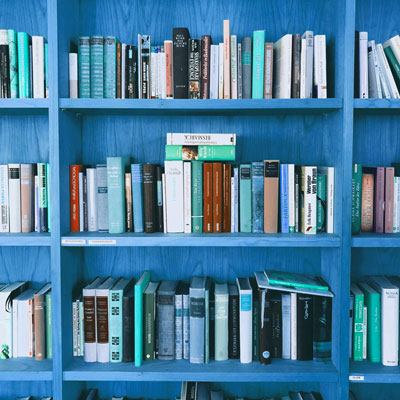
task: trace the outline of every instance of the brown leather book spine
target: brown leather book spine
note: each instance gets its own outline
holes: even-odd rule
[[[394,167],[387,167],[385,177],[385,233],[393,233],[393,223],[394,201]],[[372,193],[373,196],[373,190]]]
[[[273,43],[265,43],[264,52],[264,99],[268,99],[272,98],[273,70]]]
[[[121,61],[122,44],[117,42],[116,47],[116,98],[121,98],[121,76],[122,72],[121,67],[122,59]]]
[[[156,187],[156,166],[153,164],[143,164],[143,185],[144,207],[144,224],[146,233],[152,233],[157,231],[157,215],[156,210],[157,206]]]
[[[211,35],[203,35],[201,41],[201,99],[209,99],[210,83],[210,57]]]
[[[213,163],[213,189],[212,193],[213,209],[213,233],[222,233],[222,163]]]
[[[369,232],[373,231],[373,218],[374,196],[374,174],[362,174],[362,191],[361,214],[361,232]],[[393,217],[392,219],[392,225],[393,223]],[[386,226],[386,220],[385,223]]]
[[[126,217],[126,232],[133,232],[133,223],[132,202],[132,194],[131,173],[125,173],[125,195]]]
[[[45,354],[46,348],[46,333],[45,304],[45,296],[34,294],[34,323],[35,345],[35,360],[43,360],[47,354]]]
[[[279,185],[279,169],[280,169],[278,160],[265,160],[264,163],[264,233],[277,233],[278,223],[278,207]]]
[[[95,296],[84,296],[83,300],[84,304],[84,343],[96,343],[96,327],[95,304]]]
[[[96,296],[96,301],[97,323],[97,343],[109,343],[109,336],[108,313],[108,296]]]
[[[210,163],[204,163],[204,208],[204,233],[211,233],[213,230],[213,225],[212,220],[213,214],[212,199],[213,187],[212,181],[213,169],[213,165]]]
[[[232,168],[230,164],[223,164],[223,217],[222,215],[223,221],[223,232],[231,232],[231,172]]]

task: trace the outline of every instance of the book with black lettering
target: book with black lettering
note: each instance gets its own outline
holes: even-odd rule
[[[190,35],[188,28],[173,28],[173,74],[174,96],[175,99],[188,99],[188,66],[189,50],[188,52]]]
[[[10,67],[9,48],[8,41],[7,30],[1,30],[0,33],[0,98],[11,98],[10,83]]]
[[[271,293],[270,301],[271,305],[271,320],[272,324],[271,341],[271,348],[272,352],[271,356],[274,358],[282,358],[282,300],[281,293],[276,291]]]
[[[228,330],[229,334],[228,347],[228,357],[231,359],[239,359],[240,355],[240,348],[239,313],[239,295],[237,285],[229,284],[229,305]]]
[[[249,278],[253,293],[252,298],[252,319],[253,323],[252,332],[252,345],[253,361],[258,361],[259,359],[259,315],[260,309],[259,307],[258,288],[256,280],[253,276]]]
[[[134,362],[134,287],[130,291],[123,296],[123,362]]]
[[[156,188],[157,198],[157,220],[158,232],[164,232],[163,215],[163,208],[164,210],[163,197],[162,176],[164,172],[164,168],[162,166],[158,165],[156,167],[157,184]]]
[[[125,97],[128,99],[133,99],[138,98],[138,59],[137,61],[138,55],[137,46],[131,45],[126,45],[126,58],[125,56],[126,63],[126,80]]]
[[[313,359],[319,361],[327,361],[331,360],[332,338],[332,298],[319,296],[314,296],[313,301]]]
[[[201,64],[201,39],[189,39],[189,46],[188,75],[189,79],[188,96],[189,99],[200,99],[200,92]]]
[[[146,233],[151,233],[156,232],[158,227],[157,222],[157,199],[156,176],[156,165],[152,164],[143,164],[143,184],[144,206],[144,224]]]
[[[297,295],[297,360],[313,360],[313,296],[299,293]]]

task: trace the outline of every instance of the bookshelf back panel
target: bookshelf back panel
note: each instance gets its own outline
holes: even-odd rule
[[[400,384],[393,384],[395,383],[387,384],[380,384],[350,383],[350,390],[355,394],[357,399],[364,400],[377,400],[375,399],[384,400],[393,400],[398,398],[400,388]]]
[[[39,398],[42,396],[52,396],[53,391],[52,388],[52,382],[29,381],[14,381],[10,382],[3,382],[0,386],[0,400],[9,400],[13,399],[17,397],[34,396],[35,398]]]

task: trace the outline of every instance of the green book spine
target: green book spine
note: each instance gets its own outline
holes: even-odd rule
[[[252,192],[251,183],[251,164],[241,164],[240,167],[239,202],[240,206],[240,232],[252,232],[252,207],[251,196]]]
[[[113,36],[106,36],[104,39],[104,98],[115,99],[116,97],[116,47],[117,39]]]
[[[102,36],[92,36],[90,39],[90,75],[91,79],[90,84],[91,84],[90,95],[91,98],[103,98],[104,92],[104,71],[103,67],[104,61],[104,50],[103,45],[104,41]]]
[[[192,190],[191,194],[192,198],[192,232],[199,233],[203,232],[203,161],[192,161]]]
[[[48,61],[48,43],[44,43],[44,68],[45,86],[45,97],[48,98],[49,96],[49,88]]]
[[[387,57],[389,64],[391,70],[397,87],[400,91],[400,66],[390,46],[384,48],[384,51]]]
[[[317,232],[325,232],[326,230],[326,175],[317,175]]]
[[[145,328],[144,352],[145,356],[144,359],[147,361],[154,360],[155,348],[155,323],[154,325],[155,317],[154,313],[155,311],[155,297],[153,293],[148,293],[144,295],[144,305],[145,325],[144,330]]]
[[[209,363],[210,348],[209,344],[210,318],[210,309],[209,305],[210,291],[210,287],[208,286],[205,291],[205,317],[204,330],[205,338],[204,342],[205,346],[204,353],[204,363]]]
[[[280,280],[268,279],[268,283],[271,285],[279,285],[291,287],[307,289],[317,290],[324,291],[328,291],[328,287],[324,286],[320,286],[311,284],[307,284],[299,282],[294,282],[296,283],[282,281]]]
[[[122,362],[123,352],[123,290],[121,289],[116,290],[110,289],[109,294],[109,341],[110,361],[115,363]]]
[[[91,96],[90,64],[91,55],[90,48],[90,37],[85,36],[79,38],[78,49],[78,70],[79,92],[79,98],[90,98]]]
[[[381,362],[381,302],[379,293],[371,293],[367,291],[363,291],[365,298],[365,302],[367,306],[367,351],[368,359],[372,362]]]
[[[51,216],[50,212],[51,210],[50,203],[51,205],[50,196],[50,164],[48,163],[46,163],[46,169],[47,183],[46,187],[47,191],[47,216],[48,232],[51,232]]]
[[[18,61],[18,76],[19,98],[30,98],[30,76],[29,53],[29,35],[24,32],[18,32],[17,35]]]
[[[356,361],[363,361],[363,323],[364,301],[364,295],[354,294],[354,305],[353,328],[353,359]]]
[[[52,305],[52,295],[50,291],[49,293],[47,293],[45,297],[46,307],[46,356],[48,359],[52,359]],[[82,348],[83,350],[83,345]]]
[[[9,29],[8,32],[9,57],[10,63],[9,69],[10,71],[10,84],[11,98],[18,98],[19,93],[18,86],[18,64],[17,41],[17,36],[15,30]]]
[[[229,296],[227,292],[226,294],[215,294],[215,361],[223,361],[228,359],[228,339],[229,335],[228,326],[229,300]]]
[[[352,177],[352,213],[351,211],[352,234],[360,233],[361,229],[361,201],[362,179],[362,164],[353,164]]]
[[[123,157],[107,157],[107,172],[108,194],[108,204],[113,205],[108,208],[108,213],[109,233],[121,233],[125,232],[125,176],[124,176],[127,165],[129,165],[129,158]]]
[[[235,145],[222,145],[218,146],[208,145],[191,146],[173,145],[166,145],[166,152],[165,159],[169,161],[188,160],[218,161],[235,161]]]
[[[264,56],[265,30],[253,31],[253,58],[252,81],[252,99],[262,99],[264,92]]]

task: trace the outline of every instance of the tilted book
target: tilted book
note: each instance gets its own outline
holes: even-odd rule
[[[279,271],[265,270],[264,272],[268,282],[268,284],[273,285],[289,286],[291,287],[317,290],[328,291],[329,287],[321,278],[317,277],[309,277],[301,274],[288,272]]]

